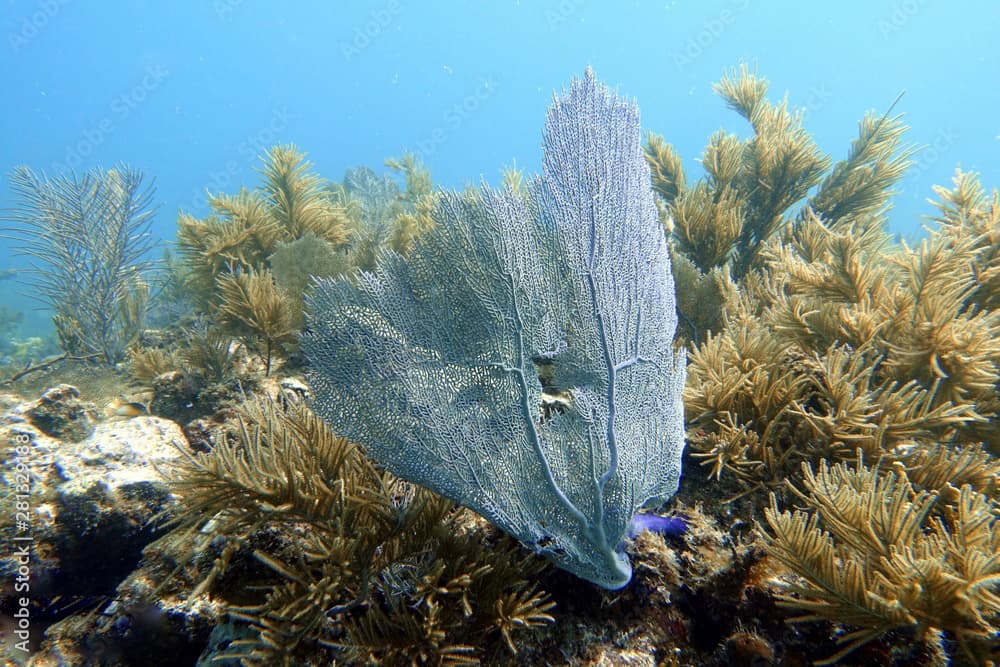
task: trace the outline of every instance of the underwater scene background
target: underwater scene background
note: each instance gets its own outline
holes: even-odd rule
[[[450,665],[983,665],[1000,663],[1000,170],[999,4],[896,0],[809,5],[787,2],[449,2],[269,3],[253,0],[159,3],[0,0],[5,108],[0,114],[0,479],[0,627],[5,665],[327,664]]]

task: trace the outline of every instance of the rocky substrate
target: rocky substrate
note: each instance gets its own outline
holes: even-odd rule
[[[65,384],[46,391],[36,401],[26,402],[7,394],[0,401],[7,410],[0,420],[0,441],[5,444],[0,478],[8,492],[3,499],[0,541],[9,547],[0,554],[0,590],[5,626],[13,630],[18,627],[17,613],[30,621],[30,643],[36,664],[97,664],[60,658],[46,662],[44,654],[60,655],[60,649],[49,639],[38,653],[41,637],[58,619],[105,613],[116,597],[116,587],[139,565],[144,548],[164,533],[156,518],[167,516],[177,508],[161,472],[187,448],[187,440],[176,422],[153,416],[101,420],[97,407],[80,402],[79,391]],[[5,642],[6,658],[11,665],[23,662],[24,652]]]

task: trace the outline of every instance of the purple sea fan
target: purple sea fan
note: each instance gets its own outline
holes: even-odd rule
[[[642,153],[638,108],[614,95],[589,71],[551,104],[544,130],[544,175],[528,184],[526,194],[484,186],[476,193],[442,193],[434,215],[436,225],[418,239],[407,258],[384,250],[373,273],[318,281],[309,305],[309,327],[302,340],[317,411],[338,433],[363,445],[372,457],[396,475],[426,487],[472,509],[568,571],[611,590],[628,584],[632,569],[621,543],[637,508],[665,501],[676,491],[681,469],[685,356],[674,348],[675,299],[666,239],[655,208],[648,169]],[[560,396],[558,408],[543,414],[543,393]]]

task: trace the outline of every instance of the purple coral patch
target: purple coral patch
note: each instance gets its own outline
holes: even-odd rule
[[[627,538],[633,539],[645,530],[660,533],[670,537],[676,537],[684,534],[687,529],[687,524],[684,518],[679,516],[667,517],[649,513],[640,512],[633,515],[627,531]]]

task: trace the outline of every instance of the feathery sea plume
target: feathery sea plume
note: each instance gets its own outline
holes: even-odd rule
[[[93,170],[80,175],[50,177],[26,167],[17,167],[9,179],[19,203],[5,213],[4,218],[15,226],[3,228],[7,236],[17,241],[17,253],[28,257],[32,267],[25,273],[33,295],[54,311],[54,324],[65,352],[73,354],[97,356],[109,364],[123,360],[129,347],[143,327],[148,295],[148,273],[154,265],[148,254],[154,245],[149,230],[154,210],[152,203],[155,187],[143,184],[142,172],[124,165],[110,170]]]

